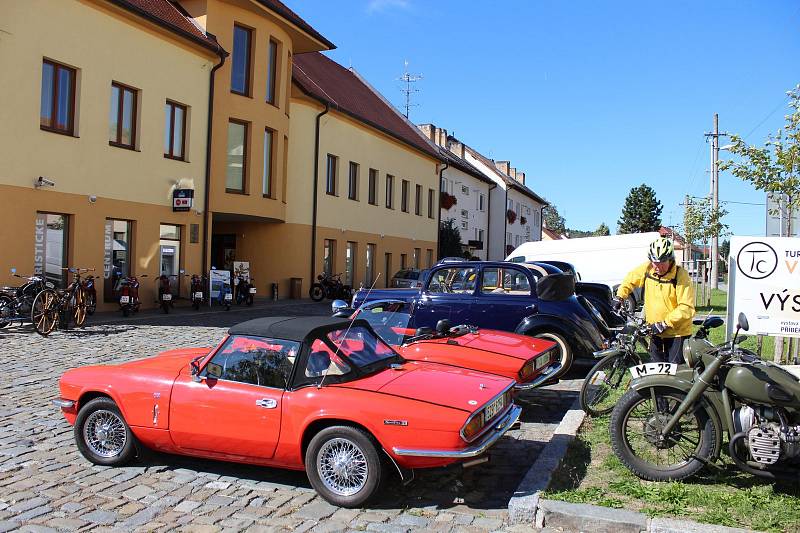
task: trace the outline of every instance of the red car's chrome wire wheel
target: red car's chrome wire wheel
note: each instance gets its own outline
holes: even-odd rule
[[[107,410],[98,410],[89,415],[84,425],[83,431],[83,435],[85,443],[92,452],[100,457],[109,458],[114,457],[120,454],[124,448],[127,440],[126,430],[124,421],[116,414]]]
[[[364,452],[353,442],[347,439],[336,438],[328,441],[322,446],[317,456],[317,469],[320,478],[326,487],[337,495],[348,496],[358,493],[366,484],[369,472],[366,458]]]

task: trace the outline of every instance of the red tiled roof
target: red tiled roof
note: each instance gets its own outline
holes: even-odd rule
[[[548,228],[544,227],[542,227],[542,232],[548,236],[552,240],[561,240],[565,237],[552,230]]]
[[[293,59],[293,80],[302,91],[313,98],[328,104],[333,108],[373,127],[416,149],[441,161],[441,155],[429,144],[416,127],[411,124],[378,93],[364,82],[352,71],[343,67],[329,58],[318,52],[295,55]]]
[[[298,15],[279,0],[257,0],[261,4],[275,12],[299,28],[327,46],[330,49],[336,49],[335,45],[329,41]]]
[[[182,36],[190,39],[218,53],[225,53],[216,40],[207,34],[168,0],[110,0],[108,1],[177,33]]]

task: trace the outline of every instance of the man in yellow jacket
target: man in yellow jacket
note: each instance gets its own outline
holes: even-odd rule
[[[649,250],[649,261],[629,272],[617,290],[618,301],[624,301],[631,293],[635,287],[643,287],[644,299],[644,318],[651,326],[653,334],[649,350],[653,362],[684,363],[682,351],[683,341],[692,334],[692,320],[695,314],[694,302],[695,298],[693,286],[686,270],[675,264],[673,242],[662,237],[651,243]]]

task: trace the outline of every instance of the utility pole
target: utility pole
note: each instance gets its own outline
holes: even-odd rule
[[[718,214],[719,168],[719,137],[728,135],[725,133],[720,133],[718,127],[718,114],[715,112],[713,122],[713,131],[704,135],[711,138],[711,170],[710,174],[711,178],[710,190],[711,206],[711,214]],[[719,253],[718,244],[718,233],[715,231],[711,238],[711,271],[710,275],[711,279],[711,287],[715,289],[718,288],[718,278],[719,264],[718,257]]]
[[[414,74],[410,74],[408,71],[408,61],[404,60],[404,74],[397,80],[405,83],[405,87],[400,90],[404,94],[405,100],[404,108],[405,110],[405,117],[409,119],[409,112],[411,107],[416,107],[418,104],[411,103],[411,97],[413,93],[419,92],[419,90],[412,87],[412,84],[424,78],[422,75]]]

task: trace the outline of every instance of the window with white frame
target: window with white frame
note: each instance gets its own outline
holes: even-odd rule
[[[466,220],[462,220],[461,224],[461,228],[464,230],[468,230],[468,221]]]
[[[478,197],[478,203],[477,208],[478,206],[479,211],[483,212],[485,209],[485,197],[483,194],[479,194]]]
[[[469,187],[466,185],[462,185],[461,188],[462,194],[465,195],[469,195],[470,191]]]

